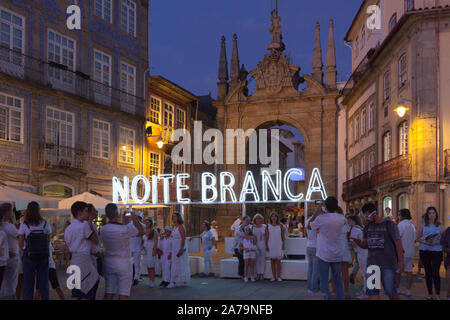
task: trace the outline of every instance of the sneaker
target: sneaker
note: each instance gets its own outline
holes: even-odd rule
[[[170,284],[165,287],[167,288],[171,289],[169,288],[174,288],[175,286],[175,285],[172,281]]]
[[[280,278],[277,279],[278,282],[282,282],[283,280]]]
[[[198,276],[201,278],[205,278],[207,275],[204,273],[202,273]]]
[[[410,290],[407,289],[405,290],[400,294],[402,294],[409,297],[412,296],[412,292],[411,294]]]
[[[277,279],[273,278],[269,280],[271,281],[269,282],[272,282],[277,281],[275,280]]]
[[[149,281],[148,285],[146,285],[150,288],[154,288],[154,282],[153,281]]]
[[[215,274],[211,272],[211,273],[208,274],[208,277],[215,277]]]
[[[244,279],[245,284],[246,283],[248,282],[248,278],[246,276]]]
[[[251,282],[255,282],[256,281],[254,277],[252,277],[251,280]]]

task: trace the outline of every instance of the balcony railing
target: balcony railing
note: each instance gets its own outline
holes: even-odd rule
[[[407,180],[411,179],[411,155],[403,155],[383,163],[379,165],[374,167],[371,171],[371,182],[374,187],[381,185],[386,183],[393,182],[400,180]]]
[[[356,197],[358,197],[371,192],[372,188],[370,174],[369,172],[366,173],[348,181],[343,184],[343,193],[342,198],[343,196],[344,201],[349,201]]]
[[[87,151],[70,147],[62,146],[51,143],[45,142],[41,144],[39,152],[40,166],[43,169],[54,169],[73,170],[80,171],[84,172],[86,163]]]
[[[450,149],[448,149],[444,151],[444,175],[446,178],[450,178]]]
[[[67,66],[51,62],[48,63],[23,54],[20,52],[0,46],[0,72],[4,73],[23,80],[35,83],[54,89],[60,90],[94,102],[115,111],[122,111],[145,118],[145,104],[143,99],[136,96],[94,80],[82,73],[68,70]]]

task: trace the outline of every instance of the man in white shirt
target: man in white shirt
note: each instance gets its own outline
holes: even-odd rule
[[[407,280],[406,291],[399,291],[399,293],[407,296],[411,296],[412,279],[413,259],[415,255],[415,251],[416,229],[411,220],[411,215],[409,209],[401,209],[399,213],[399,218],[400,222],[397,226],[399,231],[403,249],[404,251],[404,271],[406,274]],[[397,270],[397,288],[399,288],[401,279],[401,273]]]
[[[81,288],[76,288],[72,289],[72,299],[77,300],[94,300],[95,286],[99,278],[96,266],[95,266],[91,257],[91,250],[92,244],[98,244],[98,236],[95,228],[93,224],[92,216],[89,215],[88,208],[88,203],[77,201],[71,206],[71,212],[74,218],[72,222],[66,229],[64,233],[64,238],[68,249],[72,256],[71,261],[71,265],[80,267],[81,273]]]
[[[112,203],[105,206],[105,213],[108,219],[108,223],[101,229],[102,238],[105,250],[104,259],[105,292],[104,300],[112,300],[115,294],[118,294],[120,300],[127,300],[130,294],[133,278],[133,271],[130,248],[130,238],[135,237],[142,236],[145,232],[136,214],[131,211],[131,223],[124,225],[119,222],[119,211],[118,206]]]
[[[345,223],[345,219],[344,215],[336,213],[338,206],[338,200],[334,197],[328,197],[325,201],[325,207],[318,207],[315,213],[311,218],[308,225],[308,229],[317,232],[316,255],[318,263],[320,282],[320,291],[325,294],[330,298],[329,281],[329,271],[331,267],[333,280],[335,285],[336,297],[337,300],[344,300],[344,291],[341,273],[341,263],[343,256],[340,239],[341,233]]]
[[[142,242],[142,238],[143,237],[140,236],[136,237],[132,237],[130,240],[131,258],[132,256],[133,264],[134,278],[133,285],[137,285],[139,283],[141,274],[140,272],[141,260]],[[142,224],[142,221],[144,217],[142,213],[143,212],[138,211],[137,214],[136,214],[141,224],[144,229],[146,224]]]
[[[232,235],[235,236],[236,231],[239,227],[241,223],[241,220],[239,215],[236,220],[235,220],[231,226]]]
[[[11,223],[13,218],[13,206],[9,203],[5,203],[0,206],[0,216],[4,217],[2,225],[0,226],[0,230],[2,230],[6,233],[8,242],[9,253],[6,267],[4,273],[4,280],[3,284],[0,288],[0,297],[13,297],[15,294],[18,282],[19,262],[18,229]]]

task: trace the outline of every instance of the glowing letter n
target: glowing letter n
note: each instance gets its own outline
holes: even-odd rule
[[[113,177],[112,181],[113,185],[113,203],[119,204],[119,194],[124,205],[129,203],[129,178],[125,175],[123,181],[123,187],[118,177]]]

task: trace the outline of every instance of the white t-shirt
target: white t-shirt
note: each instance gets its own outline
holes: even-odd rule
[[[104,226],[101,231],[103,243],[105,250],[105,258],[110,258],[114,257],[121,258],[130,258],[131,254],[130,249],[130,238],[135,237],[139,234],[138,229],[134,226],[132,222],[126,225],[122,225],[121,223],[110,222]]]
[[[341,262],[343,257],[342,247],[340,238],[345,222],[345,218],[343,215],[335,213],[327,213],[318,216],[311,224],[312,231],[318,231],[316,246],[316,256],[326,262]]]
[[[8,241],[9,251],[15,253],[17,257],[18,253],[19,255],[18,235],[18,229],[12,224],[8,222],[3,222],[1,226],[0,225],[0,230],[2,230],[6,233],[8,237]]]
[[[163,257],[167,257],[170,252],[171,254],[173,244],[173,240],[170,236],[169,238],[165,237],[164,238],[159,241],[158,240],[158,245],[159,249],[163,252]]]
[[[46,234],[50,235],[52,231],[50,225],[45,221],[41,221],[38,226],[33,226],[31,225],[27,226],[24,222],[20,224],[19,230],[18,231],[18,235],[20,235],[24,236],[25,240],[23,249],[25,249],[26,245],[26,238],[30,235],[31,231],[39,231],[41,230]]]
[[[87,254],[91,254],[91,244],[90,237],[92,237],[93,233],[87,221],[82,222],[75,218],[70,225],[65,229],[64,236],[65,241],[67,246],[69,250],[72,254],[76,253]]]
[[[8,238],[5,232],[1,230],[0,231],[0,267],[3,267],[7,265],[7,263],[9,256],[8,242]]]
[[[416,233],[416,229],[415,227],[410,220],[402,220],[398,225],[397,224],[399,232],[404,252],[404,257],[407,258],[413,258],[415,255],[415,247]]]
[[[231,226],[230,230],[231,229],[234,233],[236,231],[239,226],[241,222],[241,219],[239,218],[237,218]]]
[[[317,231],[315,230],[311,230],[307,229],[307,242],[306,247],[312,248],[316,248],[317,236]],[[306,220],[306,226],[308,226],[308,224],[311,219],[311,217]]]
[[[362,241],[363,239],[363,231],[361,227],[359,226],[355,226],[351,228],[350,237],[350,239],[357,239]],[[368,250],[366,249],[362,249],[361,247],[357,246],[356,245],[355,250],[358,255],[358,257],[363,256],[367,256],[368,252]]]
[[[204,250],[209,250],[207,249],[213,246],[213,239],[215,239],[215,237],[214,233],[211,228],[210,230],[206,231],[204,231],[201,235],[203,246]]]
[[[142,246],[142,237],[140,236],[138,237],[132,237],[130,240],[130,246],[131,252],[141,252]],[[141,224],[145,230],[145,225],[141,223]]]

